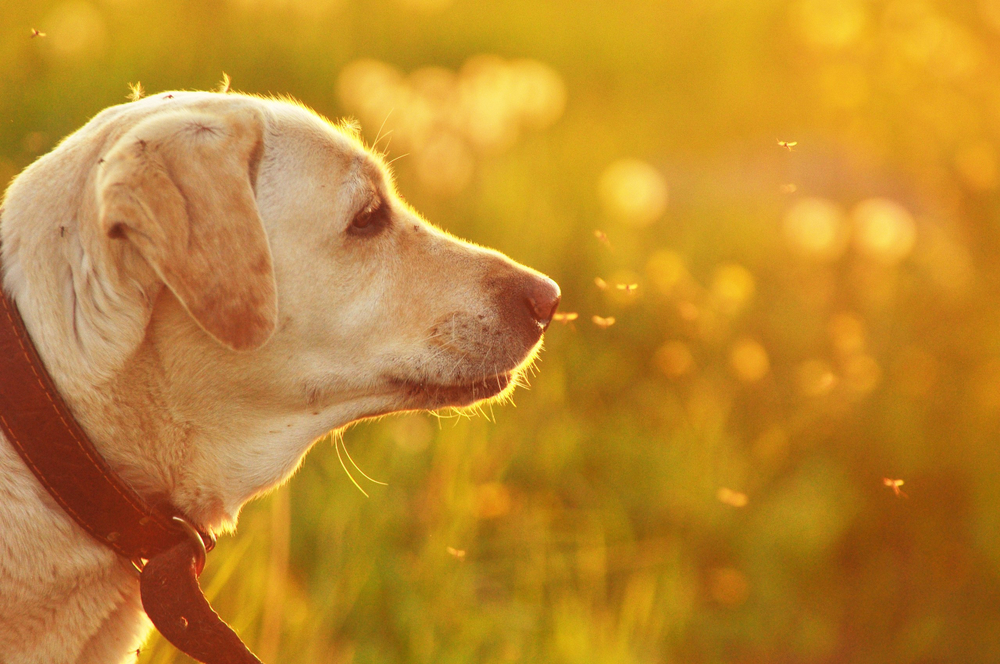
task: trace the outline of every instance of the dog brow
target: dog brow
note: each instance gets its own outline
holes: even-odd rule
[[[373,179],[369,162],[364,155],[355,155],[350,161],[347,169],[343,176],[343,187],[342,191],[345,196],[349,209],[357,211],[367,206],[379,193],[378,180]]]
[[[384,173],[377,163],[367,155],[360,155],[356,158],[355,165],[356,170],[365,178],[370,182],[370,186],[377,190],[382,188],[381,186],[384,182]]]
[[[352,190],[352,198],[359,207],[377,196],[384,195],[385,185],[385,177],[380,167],[368,155],[361,154],[354,156],[348,176]]]

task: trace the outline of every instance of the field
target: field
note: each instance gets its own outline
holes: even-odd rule
[[[0,181],[5,182],[108,104],[124,103],[132,85],[147,91],[216,88],[226,72],[235,91],[293,96],[330,118],[354,117],[367,141],[392,159],[400,192],[429,220],[454,234],[496,249],[553,277],[562,286],[564,320],[553,323],[527,389],[475,413],[412,413],[354,425],[343,433],[343,444],[370,482],[324,438],[287,485],[244,509],[237,535],[223,538],[202,579],[216,609],[266,662],[385,664],[742,664],[1000,662],[1000,0],[637,0],[377,0],[5,0],[0,7]],[[137,657],[142,664],[188,662],[156,636]]]

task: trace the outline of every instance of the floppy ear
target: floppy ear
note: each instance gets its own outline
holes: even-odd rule
[[[237,351],[258,348],[269,339],[277,323],[277,295],[271,252],[256,204],[252,183],[263,148],[263,123],[259,114],[249,107],[218,114],[190,110],[160,114],[138,124],[118,140],[106,156],[97,183],[100,227],[109,237],[125,239],[133,245],[200,326],[222,344]]]

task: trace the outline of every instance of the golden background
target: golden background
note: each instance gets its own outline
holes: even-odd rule
[[[223,539],[202,580],[217,609],[267,662],[635,664],[1000,662],[1000,87],[1000,0],[688,0],[681,2],[570,0],[231,0],[5,0],[0,7],[0,179],[6,181],[103,107],[125,101],[129,82],[151,91],[215,87],[225,70],[237,91],[291,95],[331,118],[356,117],[367,140],[394,160],[401,193],[434,223],[548,273],[563,286],[563,310],[579,317],[551,327],[532,387],[479,416],[410,414],[352,427],[343,440],[361,469],[389,486],[371,485],[354,470],[369,499],[350,482],[328,441],[320,443],[288,486],[246,508],[238,536]],[[138,657],[143,664],[187,661],[156,637]]]

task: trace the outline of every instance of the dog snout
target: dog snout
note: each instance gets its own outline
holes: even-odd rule
[[[542,333],[549,325],[558,307],[561,296],[560,288],[556,282],[536,271],[518,264],[502,256],[497,256],[487,264],[487,274],[483,285],[486,291],[492,293],[497,322],[507,331],[514,334],[509,339],[519,341],[527,348],[537,343]]]
[[[525,297],[529,312],[533,319],[544,329],[548,327],[559,305],[561,294],[558,284],[548,277],[539,275],[532,278],[526,289]]]

